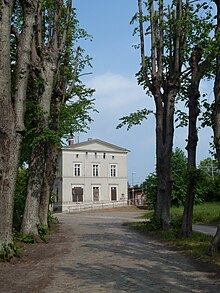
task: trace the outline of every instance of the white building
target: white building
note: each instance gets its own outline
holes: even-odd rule
[[[95,139],[80,143],[73,144],[73,140],[69,146],[62,147],[58,159],[58,167],[57,176],[55,180],[54,187],[55,202],[53,206],[54,210],[69,211],[111,207],[127,205],[128,192],[127,179],[127,156],[128,150],[100,140]]]

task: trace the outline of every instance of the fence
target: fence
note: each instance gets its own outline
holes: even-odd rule
[[[91,210],[99,210],[103,209],[110,208],[124,207],[128,205],[127,200],[119,200],[121,201],[103,202],[105,201],[99,202],[89,202],[71,203],[73,202],[67,203],[62,203],[64,204],[58,203],[54,203],[52,208],[54,212],[55,211],[61,211],[65,213],[77,212]]]

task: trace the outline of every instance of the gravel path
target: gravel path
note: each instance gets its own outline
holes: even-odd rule
[[[220,284],[212,272],[207,272],[201,267],[195,266],[189,258],[172,249],[135,231],[122,223],[135,220],[142,214],[119,209],[114,211],[77,213],[73,214],[62,214],[58,215],[60,222],[58,233],[51,237],[49,244],[34,245],[32,251],[30,245],[20,261],[10,264],[0,264],[0,293],[97,293],[101,292],[110,293],[118,292],[153,293],[169,292],[178,293],[200,292],[215,293],[220,292]]]
[[[198,271],[186,257],[169,248],[165,247],[161,244],[138,233],[134,233],[130,228],[122,225],[122,223],[132,218],[136,218],[137,214],[122,212],[99,213],[92,213],[68,215],[60,215],[59,219],[64,225],[68,225],[69,230],[72,235],[72,241],[70,244],[69,250],[58,264],[52,276],[54,280],[41,292],[46,293],[63,293],[74,292],[78,293],[119,292],[153,292],[157,293],[164,292],[184,293],[189,292],[206,292],[215,293],[220,292],[220,287],[210,273]]]

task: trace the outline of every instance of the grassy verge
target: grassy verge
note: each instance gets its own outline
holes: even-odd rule
[[[189,254],[193,257],[212,264],[216,266],[220,266],[220,255],[216,254],[209,256],[207,254],[208,249],[212,236],[211,236],[196,232],[193,232],[192,237],[186,239],[180,237],[180,228],[181,220],[183,212],[183,207],[179,208],[172,208],[171,213],[173,228],[170,232],[165,232],[160,229],[160,223],[155,222],[153,218],[153,212],[147,212],[144,217],[145,221],[146,222],[134,223],[131,224],[134,228],[139,230],[146,234],[165,242],[169,245],[175,246],[182,250],[185,253]],[[205,204],[196,205],[194,209],[194,213],[193,222],[196,223],[210,224],[217,223],[220,213],[220,203],[203,203]]]

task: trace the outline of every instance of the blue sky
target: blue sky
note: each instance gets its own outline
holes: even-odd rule
[[[153,116],[151,117],[140,126],[135,126],[128,132],[125,127],[117,131],[116,127],[119,122],[119,118],[137,110],[143,108],[154,109],[154,105],[153,100],[146,95],[142,88],[138,85],[134,74],[139,71],[140,57],[140,52],[131,46],[138,42],[137,38],[132,36],[134,27],[129,24],[132,17],[137,10],[137,0],[76,0],[72,2],[77,11],[77,15],[81,27],[94,37],[92,42],[83,42],[82,46],[93,59],[92,62],[93,68],[87,70],[93,74],[83,77],[83,81],[86,85],[95,89],[95,105],[99,113],[92,113],[92,117],[94,121],[90,126],[90,130],[85,134],[80,134],[79,139],[81,142],[89,138],[100,139],[126,148],[130,151],[128,155],[128,179],[135,184],[140,184],[147,176],[151,172],[155,171],[155,121]],[[199,135],[198,158],[198,162],[203,159],[209,156],[209,142],[211,134],[211,130],[202,130]],[[174,136],[174,147],[180,147],[183,151],[186,144],[185,140],[187,135],[186,129],[179,129]],[[210,90],[204,82],[201,86],[211,95]]]

